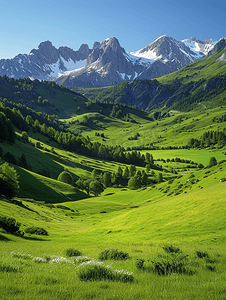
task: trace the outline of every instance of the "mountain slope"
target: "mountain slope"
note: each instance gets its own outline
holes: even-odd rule
[[[194,49],[196,48],[192,48],[188,42],[190,40],[185,40],[181,42],[177,41],[171,37],[164,35],[158,38],[148,45],[142,49],[131,53],[136,56],[146,58],[153,59],[155,62],[149,65],[148,69],[137,77],[140,79],[150,79],[159,77],[173,72],[180,69],[185,66],[205,56],[209,52],[205,49],[212,49],[213,45],[210,45],[203,42],[203,45],[209,45],[202,49],[207,53],[201,52],[201,47],[199,47],[200,52]]]
[[[120,103],[124,103],[128,105],[135,105],[140,109],[144,110],[146,109],[150,110],[158,108],[172,108],[180,110],[190,110],[198,103],[205,101],[211,102],[213,106],[219,105],[225,101],[226,93],[225,87],[226,83],[226,67],[225,63],[226,59],[226,50],[225,46],[226,42],[226,38],[222,38],[214,47],[210,52],[208,56],[201,59],[171,74],[166,75],[157,79],[149,80],[143,80],[137,79],[132,82],[125,82],[118,85],[101,90],[97,97],[103,101],[115,101]]]

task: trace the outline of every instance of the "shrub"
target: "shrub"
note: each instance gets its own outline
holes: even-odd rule
[[[122,251],[118,251],[118,249],[106,249],[99,254],[99,259],[102,260],[125,260],[130,259],[130,257],[128,253]]]
[[[82,254],[79,250],[72,248],[70,248],[66,250],[66,255],[70,257],[79,256],[83,255]]]
[[[17,222],[14,218],[5,217],[1,216],[3,217],[0,216],[0,228],[2,228],[7,232],[21,236],[23,235],[23,231],[22,233],[19,229],[21,225],[21,224]]]
[[[151,260],[152,265],[151,266],[152,271],[157,273],[159,275],[168,275],[172,273],[176,273],[185,274],[191,275],[194,274],[194,270],[190,268],[189,263],[189,261],[186,255],[181,254],[172,252],[171,254],[165,255],[160,256],[153,260]]]
[[[60,173],[58,177],[58,180],[65,183],[72,185],[74,184],[74,181],[72,176],[68,171],[64,171]]]
[[[145,260],[141,258],[142,259],[137,259],[135,265],[138,269],[143,269],[144,267]]]
[[[213,272],[216,271],[216,266],[212,264],[206,264],[206,268],[211,271]]]
[[[17,273],[15,272],[20,272],[20,270],[21,270],[19,266],[14,266],[7,264],[4,262],[0,262],[0,272],[5,272],[9,273],[10,272]]]
[[[44,228],[32,226],[33,227],[27,227],[25,230],[26,234],[27,233],[38,235],[43,235],[47,236],[48,234],[48,233]]]
[[[168,253],[182,253],[182,250],[181,252],[180,248],[177,247],[172,245],[165,245],[162,247],[163,249],[164,250]]]
[[[89,262],[82,263],[79,268],[78,271],[78,276],[81,281],[94,281],[101,280],[116,281],[120,281],[125,283],[128,282],[133,282],[134,278],[133,273],[128,272],[123,270],[115,270],[109,266],[104,266],[103,263],[94,261],[87,261]]]
[[[195,252],[198,257],[201,258],[209,258],[209,256],[207,252],[205,251],[200,250],[196,250]]]

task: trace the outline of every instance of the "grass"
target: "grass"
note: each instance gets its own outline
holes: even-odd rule
[[[49,206],[43,203],[21,198],[23,206],[4,201],[0,201],[1,209],[1,215],[11,216],[11,211],[18,222],[22,223],[21,230],[33,226],[45,228],[50,235],[36,237],[25,234],[24,239],[0,231],[0,244],[1,265],[6,269],[20,271],[0,272],[0,285],[3,299],[41,298],[64,299],[108,299],[112,297],[120,299],[149,299],[151,294],[153,299],[191,299],[224,299],[225,293],[225,265],[226,261],[225,250],[226,231],[225,226],[225,196],[226,188],[225,183],[221,183],[220,178],[224,175],[225,163],[209,169],[204,169],[194,173],[198,181],[188,187],[189,192],[185,193],[187,187],[183,187],[184,191],[178,195],[169,195],[163,191],[170,185],[173,190],[179,185],[186,182],[190,175],[175,179],[172,183],[164,182],[154,187],[136,191],[109,188],[103,195],[99,197]],[[116,253],[127,253],[131,259],[126,260],[108,260],[103,264],[99,264],[99,255],[107,249],[117,249]],[[65,258],[68,249],[72,249],[77,253],[82,253],[83,257]],[[116,274],[134,274],[130,279],[117,279]],[[137,260],[145,260],[142,270],[137,268]],[[84,264],[84,268],[79,265],[89,261],[94,261],[89,264]],[[168,270],[164,276],[159,276],[164,270]],[[179,258],[170,252],[178,252]],[[177,273],[170,266],[182,272]]]
[[[20,192],[13,202],[0,199],[0,216],[13,217],[21,224],[21,230],[25,231],[24,237],[10,235],[0,228],[0,287],[2,299],[151,299],[175,299],[224,299],[226,290],[225,253],[226,230],[225,223],[225,200],[226,186],[224,182],[226,163],[222,163],[210,168],[182,170],[187,166],[179,163],[155,161],[165,168],[176,168],[182,176],[175,177],[172,173],[163,172],[164,182],[137,190],[130,190],[126,188],[107,188],[100,196],[88,198],[86,194],[69,185],[55,180],[62,170],[66,169],[75,177],[90,178],[93,169],[112,171],[117,170],[118,166],[125,167],[123,164],[95,159],[66,151],[54,143],[55,153],[48,152],[53,145],[47,138],[30,132],[28,145],[17,141],[15,145],[0,143],[4,153],[9,151],[19,158],[23,152],[32,167],[32,171],[16,167],[20,177]],[[148,122],[144,119],[131,124],[116,119],[112,122],[98,115],[89,115],[93,123],[97,116],[96,126],[101,126],[105,136],[105,143],[109,145],[120,142],[124,147],[141,146],[153,142],[161,147],[169,144],[178,145],[185,144],[191,135],[198,137],[209,128],[221,130],[224,124],[210,122],[211,118],[224,112],[217,108],[199,116],[200,121],[194,121],[194,127],[180,133],[181,128],[188,126],[198,116],[198,112],[177,115],[160,121]],[[203,150],[150,150],[155,160],[179,157],[207,165],[211,156],[215,156],[219,162],[225,158],[224,149],[215,148]],[[48,232],[48,236],[29,235],[30,228],[42,228]],[[48,168],[52,178],[37,174],[42,167]],[[95,131],[85,131],[93,141],[100,141],[100,137],[95,136]],[[139,139],[131,142],[127,138],[135,132],[141,133]],[[33,145],[40,138],[43,149],[36,149]],[[68,121],[68,125],[72,126],[76,116]],[[117,261],[116,256],[131,258]],[[101,253],[106,254],[102,263],[99,256]],[[136,268],[139,260],[144,268]],[[184,121],[179,122],[180,115]]]

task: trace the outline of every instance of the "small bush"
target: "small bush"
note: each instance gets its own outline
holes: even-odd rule
[[[103,263],[94,261],[89,261],[80,265],[78,272],[78,276],[81,281],[99,281],[103,280],[114,281],[118,281],[126,283],[127,282],[133,282],[134,278],[133,273],[128,272],[123,270],[115,270],[109,266],[104,266]]]
[[[0,216],[0,228],[2,228],[7,232],[18,235],[19,236],[23,236],[23,232],[19,230],[21,224],[17,222],[14,218]]]
[[[152,271],[156,272],[159,275],[168,275],[174,273],[186,274],[190,275],[194,274],[194,270],[190,268],[189,263],[187,256],[182,254],[176,253],[171,253],[171,254],[160,256],[154,260],[151,260],[152,265],[151,266]]]
[[[34,227],[29,227],[25,229],[25,232],[31,234],[39,235],[43,235],[47,236],[48,234],[48,233],[44,228],[38,227],[32,226]]]
[[[216,266],[212,264],[206,264],[206,268],[211,271],[213,272],[216,271]]]
[[[164,250],[168,253],[182,253],[182,250],[181,252],[180,248],[177,247],[172,245],[166,245],[162,247],[163,249]]]
[[[62,171],[59,175],[57,179],[58,180],[65,183],[72,185],[74,185],[74,180],[71,174],[67,171]]]
[[[143,269],[144,267],[145,260],[141,258],[142,259],[137,259],[135,265],[138,269]]]
[[[82,254],[79,250],[72,248],[70,248],[66,250],[66,254],[68,257],[81,256]]]
[[[6,273],[12,272],[14,273],[19,272],[21,271],[19,266],[14,266],[7,264],[4,262],[0,262],[0,272],[8,272]]]
[[[118,251],[118,249],[106,249],[99,254],[99,259],[102,260],[125,260],[130,259],[130,257],[128,253],[122,251]]]
[[[209,258],[209,256],[207,252],[205,251],[200,250],[196,250],[195,252],[198,257],[201,258]]]

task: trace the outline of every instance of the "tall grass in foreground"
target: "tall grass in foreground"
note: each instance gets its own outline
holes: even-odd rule
[[[187,255],[182,253],[168,252],[160,248],[155,252],[150,247],[146,250],[141,246],[129,256],[132,258],[128,260],[117,260],[107,261],[106,263],[100,262],[87,256],[75,256],[67,258],[62,256],[46,255],[34,256],[24,252],[11,252],[11,254],[5,252],[1,255],[0,266],[11,266],[13,269],[0,269],[0,283],[1,299],[105,299],[195,299],[199,300],[214,299],[225,299],[226,286],[225,281],[226,277],[224,268],[225,258],[205,250],[200,250],[190,251],[187,259],[182,257]],[[185,261],[184,268],[193,266],[196,272],[192,276],[180,271],[179,267],[163,274],[148,267],[167,258],[169,263],[169,257],[177,257],[176,262]],[[137,259],[141,259],[143,256],[146,263],[143,264],[144,268],[136,268]],[[215,270],[211,270],[206,266],[210,264],[210,260],[215,261],[211,264],[215,266]],[[177,247],[164,247],[167,249],[177,251]]]

